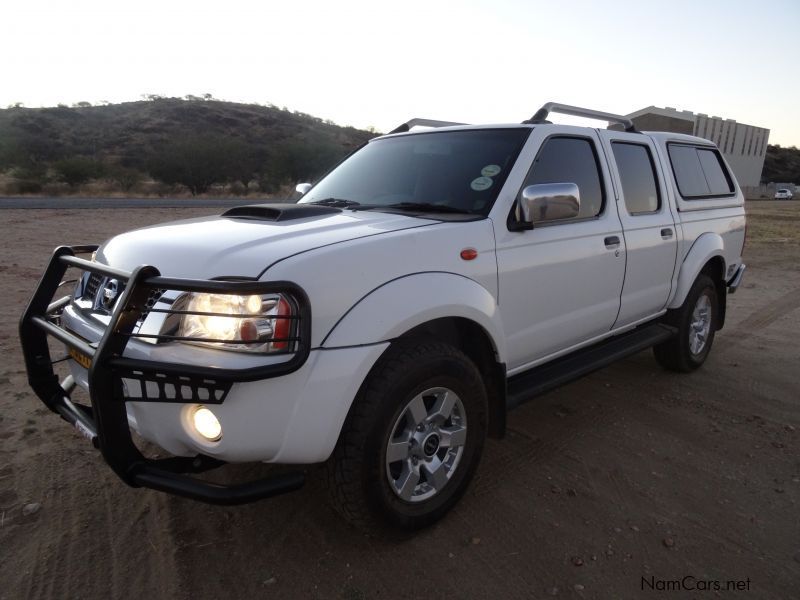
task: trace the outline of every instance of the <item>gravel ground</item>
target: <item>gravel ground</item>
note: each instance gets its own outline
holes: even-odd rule
[[[0,598],[192,598],[252,597],[299,598],[591,598],[706,597],[796,598],[800,574],[800,373],[800,202],[750,202],[749,241],[744,255],[749,268],[742,289],[730,298],[728,319],[704,368],[689,376],[664,372],[647,351],[546,395],[510,413],[507,439],[488,443],[477,477],[458,507],[438,525],[407,539],[369,536],[350,529],[326,505],[319,472],[311,468],[307,486],[297,493],[238,508],[218,508],[124,486],[85,441],[39,403],[27,387],[17,336],[17,321],[54,245],[94,242],[138,225],[219,212],[212,208],[82,209],[0,210],[0,231],[6,243],[0,273],[4,301],[0,307],[0,350],[7,358],[0,371]],[[224,466],[220,479],[262,476],[270,466]],[[663,594],[675,579],[698,590]],[[741,580],[748,591],[724,592],[728,580]],[[705,581],[719,581],[724,591],[704,591]]]

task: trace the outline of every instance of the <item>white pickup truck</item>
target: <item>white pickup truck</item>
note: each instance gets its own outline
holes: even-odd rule
[[[218,216],[168,223],[118,235],[100,246],[58,247],[20,324],[20,334],[31,385],[43,402],[89,438],[124,482],[218,504],[238,504],[298,489],[306,476],[300,466],[262,480],[221,485],[193,475],[229,462],[259,461],[299,466],[325,462],[332,496],[339,511],[355,524],[418,528],[436,521],[458,501],[477,466],[486,435],[503,436],[507,410],[559,384],[649,347],[663,367],[688,372],[702,365],[725,318],[726,298],[742,281],[745,217],[743,195],[718,149],[707,140],[680,134],[638,132],[625,117],[549,103],[523,124],[476,126],[414,120],[362,146],[314,185],[300,184],[300,202],[236,207]],[[615,123],[608,129],[556,125],[545,120],[553,110]],[[48,337],[66,345],[71,373],[61,382],[54,372]],[[69,269],[81,271],[75,292],[53,301]],[[131,432],[171,453],[169,458],[147,458]],[[90,406],[70,399],[76,385],[89,391]]]

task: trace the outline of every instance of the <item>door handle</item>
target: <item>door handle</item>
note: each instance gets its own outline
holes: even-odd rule
[[[661,232],[661,237],[664,239],[671,239],[673,236],[673,230],[670,228],[662,228],[660,234]]]
[[[614,249],[620,247],[620,239],[617,235],[605,237],[604,242],[606,248],[610,249]]]

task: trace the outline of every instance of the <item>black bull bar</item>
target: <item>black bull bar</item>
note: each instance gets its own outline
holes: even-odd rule
[[[309,353],[310,333],[310,310],[307,297],[303,290],[291,282],[197,280],[162,277],[156,267],[144,265],[128,272],[75,256],[94,252],[98,246],[62,246],[56,249],[20,322],[20,336],[29,384],[45,405],[75,427],[99,449],[105,461],[124,482],[133,487],[146,487],[209,503],[226,505],[241,504],[296,490],[305,483],[303,472],[289,472],[254,481],[229,485],[207,482],[186,474],[202,472],[223,465],[223,461],[204,455],[155,459],[145,457],[134,443],[128,422],[122,379],[129,376],[155,380],[160,387],[170,380],[189,386],[194,393],[199,387],[210,386],[225,393],[209,396],[203,403],[221,403],[232,385],[238,381],[253,381],[293,372],[304,363]],[[236,369],[227,369],[126,358],[123,353],[135,327],[146,311],[147,298],[152,291],[165,289],[189,292],[236,294],[258,294],[289,290],[299,305],[297,348],[290,360],[279,364]],[[124,289],[117,302],[101,340],[92,345],[61,326],[59,314],[72,301],[71,294],[53,302],[66,271],[70,266],[124,282]],[[48,335],[65,344],[71,357],[87,368],[91,407],[70,400],[75,383],[71,375],[60,381],[54,371],[48,343]],[[148,401],[195,402],[197,394],[190,394],[190,399],[158,397]]]

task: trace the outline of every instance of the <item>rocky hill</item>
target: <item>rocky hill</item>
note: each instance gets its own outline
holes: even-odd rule
[[[793,147],[784,148],[778,145],[768,145],[762,175],[762,181],[767,182],[788,183],[792,183],[800,185],[800,149]]]
[[[82,103],[73,107],[34,108],[14,107],[0,110],[0,170],[4,175],[6,193],[74,193],[102,182],[105,187],[124,193],[142,193],[142,186],[157,184],[167,193],[185,191],[196,194],[225,191],[236,193],[255,191],[270,193],[282,186],[318,176],[374,134],[278,107],[228,102],[191,97],[184,99],[155,97],[150,100],[97,106]]]

